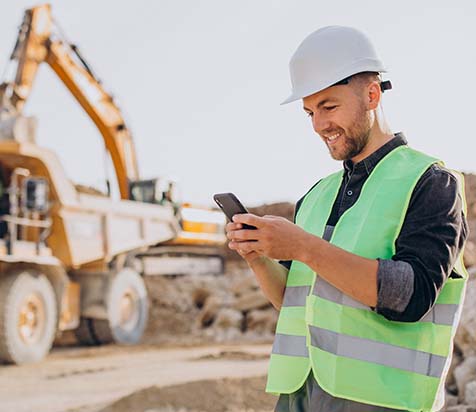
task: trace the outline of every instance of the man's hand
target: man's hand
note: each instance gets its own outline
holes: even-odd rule
[[[228,239],[230,239],[229,248],[235,250],[249,263],[262,255],[272,259],[292,260],[298,258],[309,234],[299,227],[282,217],[268,215],[261,217],[251,214],[238,214],[233,217],[233,222],[228,224],[226,228]],[[256,230],[252,230],[242,229],[242,224],[248,224],[256,227]]]
[[[261,259],[283,267],[271,259],[294,260],[302,262],[308,266],[316,273],[344,293],[368,306],[375,307],[377,303],[377,277],[378,263],[376,259],[365,258],[349,252],[330,243],[319,237],[305,231],[298,226],[281,217],[273,216],[260,217],[250,214],[238,214],[233,217],[233,223],[227,224],[227,236],[230,240],[229,247],[237,251],[245,258],[251,268],[266,265]],[[287,274],[282,274],[281,279],[277,288],[271,288],[269,281],[262,281],[267,295],[275,307],[279,308],[282,303],[283,292]],[[256,230],[246,230],[239,227],[240,224],[248,224],[256,227]]]
[[[262,218],[251,214],[240,215],[235,215],[233,222],[226,224],[226,232],[228,239],[230,239],[229,245],[230,249],[236,250],[246,261],[254,273],[263,292],[277,310],[281,308],[287,278],[288,270],[283,266],[274,260],[269,258],[264,252],[268,251],[268,243],[263,237],[273,237],[273,228],[275,223],[279,221],[279,227],[286,226],[295,226],[284,219],[283,223],[280,218],[272,216],[266,216]],[[245,223],[255,226],[256,230],[242,229]],[[279,233],[275,236],[282,236]]]
[[[255,251],[245,251],[238,248],[238,242],[231,241],[228,245],[230,249],[236,250],[237,253],[249,264],[250,264],[256,259],[262,256]],[[226,234],[228,239],[232,239],[235,237],[234,232],[240,231],[243,227],[241,223],[230,222],[226,226]]]

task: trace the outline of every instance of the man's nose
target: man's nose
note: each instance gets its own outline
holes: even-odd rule
[[[320,134],[324,131],[329,128],[330,124],[330,123],[325,117],[325,116],[314,114],[312,118],[312,120],[313,128],[316,133]]]

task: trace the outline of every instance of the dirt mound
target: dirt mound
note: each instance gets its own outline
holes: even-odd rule
[[[464,174],[465,186],[466,197],[468,209],[468,219],[476,219],[476,174]]]
[[[227,270],[224,276],[205,275],[195,276],[186,276],[171,278],[162,276],[146,277],[146,283],[150,300],[150,309],[149,322],[142,343],[150,344],[190,346],[215,342],[224,343],[269,342],[273,339],[278,313],[263,295],[253,274],[243,260],[227,263]]]
[[[99,412],[242,412],[270,412],[273,408],[278,398],[264,392],[266,380],[265,376],[256,378],[236,379],[204,380],[166,387],[151,387],[134,393],[117,401]]]
[[[193,360],[234,360],[249,360],[251,361],[261,359],[268,359],[270,355],[266,354],[257,354],[249,353],[241,351],[222,351],[217,354],[210,354],[195,358]]]
[[[465,187],[467,206],[467,216],[469,227],[469,235],[467,243],[466,243],[464,260],[467,267],[476,266],[476,175],[472,174],[464,174],[465,182]]]
[[[294,210],[294,204],[287,202],[278,202],[280,203],[266,204],[255,207],[249,208],[250,213],[255,214],[259,216],[269,215],[280,216],[284,217],[293,222]]]

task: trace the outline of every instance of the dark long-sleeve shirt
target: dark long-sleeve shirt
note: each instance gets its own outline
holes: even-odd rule
[[[429,167],[418,181],[412,194],[406,216],[396,243],[396,254],[390,259],[379,259],[377,278],[378,296],[376,311],[390,320],[409,322],[418,321],[431,309],[446,278],[458,276],[452,269],[468,235],[467,222],[462,210],[462,200],[458,192],[458,183],[455,176],[448,170],[436,164]],[[345,211],[354,205],[360,195],[363,185],[378,162],[391,151],[407,142],[402,133],[397,133],[395,137],[365,159],[355,164],[350,159],[344,162],[345,171],[338,195],[327,223],[328,226],[334,226]],[[304,197],[297,202],[295,209],[295,217],[302,202]],[[292,261],[279,262],[289,269]]]

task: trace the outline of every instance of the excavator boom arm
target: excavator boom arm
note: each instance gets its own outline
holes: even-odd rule
[[[127,127],[120,110],[115,103],[113,98],[104,88],[75,46],[71,45],[64,40],[56,39],[52,34],[53,22],[49,5],[42,5],[27,10],[23,21],[11,59],[17,61],[17,67],[13,84],[5,83],[0,86],[0,95],[3,107],[7,105],[17,113],[21,113],[24,105],[30,93],[39,65],[44,61],[48,64],[69,90],[94,123],[102,135],[106,148],[110,154],[113,162],[122,199],[130,199],[129,183],[139,179],[138,169],[135,150],[131,133]]]

